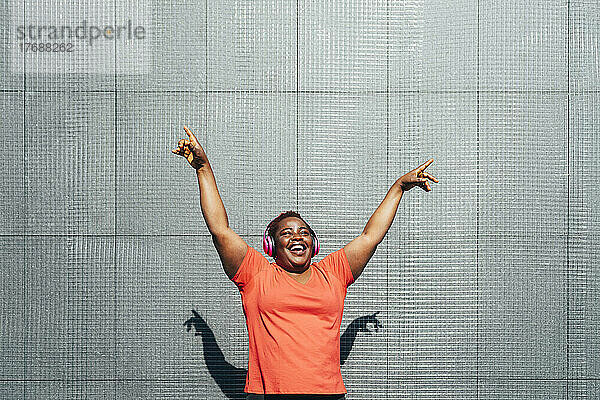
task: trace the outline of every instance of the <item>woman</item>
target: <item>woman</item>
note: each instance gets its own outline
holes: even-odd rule
[[[399,178],[391,187],[383,200],[370,218],[361,234],[339,250],[313,264],[312,259],[319,251],[318,239],[314,232],[298,213],[291,211],[281,214],[268,225],[263,236],[263,248],[268,255],[274,257],[273,264],[249,245],[230,228],[227,217],[208,158],[192,132],[184,126],[189,140],[181,139],[173,153],[185,157],[196,172],[199,185],[202,212],[226,274],[239,287],[249,335],[249,359],[245,390],[249,399],[344,399],[346,391],[342,380],[339,362],[340,326],[347,287],[358,278],[392,223],[403,193],[416,185],[430,192],[429,180],[438,183],[437,179],[423,171],[432,163],[433,158]]]

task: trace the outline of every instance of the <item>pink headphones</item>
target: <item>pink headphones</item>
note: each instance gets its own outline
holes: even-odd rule
[[[273,220],[267,225],[267,226],[264,232],[263,237],[263,249],[266,254],[271,257],[274,257],[275,242],[272,236],[268,235],[268,230]],[[313,242],[313,253],[311,257],[315,256],[319,253],[320,247],[319,242],[317,238],[315,233],[310,229],[311,235]]]

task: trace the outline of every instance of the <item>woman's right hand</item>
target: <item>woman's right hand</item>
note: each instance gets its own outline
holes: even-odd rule
[[[172,150],[173,153],[185,157],[191,166],[196,170],[202,168],[208,161],[206,154],[204,150],[197,140],[194,134],[184,125],[184,129],[190,139],[188,140],[183,139],[179,140],[178,145],[176,149]]]

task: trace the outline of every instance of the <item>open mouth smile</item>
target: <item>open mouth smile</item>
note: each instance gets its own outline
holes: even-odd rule
[[[307,246],[303,243],[296,243],[288,247],[291,253],[297,256],[301,256],[302,255],[306,252],[307,248]]]

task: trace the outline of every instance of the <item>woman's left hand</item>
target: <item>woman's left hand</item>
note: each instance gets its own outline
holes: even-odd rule
[[[440,182],[436,178],[424,171],[434,160],[430,159],[420,166],[413,170],[407,173],[398,179],[396,183],[401,187],[403,191],[409,190],[415,186],[419,186],[420,187],[427,192],[432,190],[429,184],[428,179],[436,183]]]

